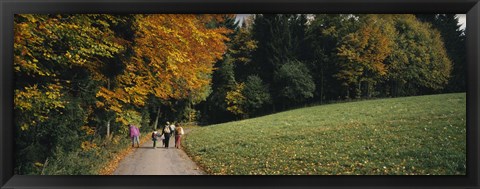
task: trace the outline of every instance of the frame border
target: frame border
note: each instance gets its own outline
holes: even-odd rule
[[[340,0],[265,0],[259,1],[249,0],[97,0],[1,0],[0,5],[0,37],[1,41],[0,52],[0,82],[2,86],[0,90],[0,119],[1,123],[0,132],[0,170],[1,188],[136,188],[196,188],[196,189],[225,187],[232,188],[312,188],[370,188],[374,187],[405,188],[413,187],[422,188],[479,188],[479,173],[480,169],[478,162],[480,156],[479,143],[478,115],[480,104],[479,98],[480,90],[479,83],[480,65],[480,5],[479,0]],[[240,14],[253,13],[402,13],[467,13],[467,26],[466,30],[467,42],[467,145],[467,176],[35,176],[13,175],[14,154],[13,127],[13,16],[20,13],[148,13],[236,13]],[[161,182],[166,180],[170,182]]]

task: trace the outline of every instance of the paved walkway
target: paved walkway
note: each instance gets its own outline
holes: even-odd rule
[[[124,158],[119,164],[119,165],[112,175],[200,175],[205,174],[186,154],[183,150],[177,149],[174,146],[174,139],[172,136],[168,150],[162,146],[161,141],[157,141],[157,148],[153,148],[153,141],[146,142],[133,152]]]

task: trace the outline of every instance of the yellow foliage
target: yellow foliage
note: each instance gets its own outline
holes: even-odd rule
[[[116,121],[122,123],[123,125],[132,124],[136,125],[137,127],[141,127],[141,125],[140,125],[142,117],[140,113],[134,110],[127,109],[129,110],[125,110],[120,113],[117,114]]]
[[[227,106],[227,110],[231,112],[236,115],[241,115],[245,113],[244,110],[243,106],[245,102],[246,98],[246,97],[243,96],[242,92],[245,86],[244,82],[239,84],[237,84],[234,90],[230,91],[227,92],[225,101],[226,101],[228,108]]]
[[[33,117],[29,119],[23,119],[18,123],[22,131],[24,131],[31,127],[41,123],[48,119],[48,114],[52,111],[56,111],[65,108],[66,101],[63,100],[61,91],[62,87],[60,85],[52,84],[47,85],[38,87],[38,85],[27,86],[22,89],[16,89],[14,93],[14,108],[22,112],[22,115],[33,115]]]
[[[38,167],[43,167],[44,165],[44,164],[39,162],[35,162],[34,165]]]
[[[89,141],[83,141],[81,144],[81,149],[84,151],[88,151],[97,149],[99,147],[96,144]]]
[[[116,145],[117,144],[119,144],[122,139],[120,136],[114,136],[112,142],[112,143]]]
[[[102,102],[98,101],[96,101],[96,107],[100,108],[105,106],[106,105]]]
[[[124,125],[130,124],[129,123],[125,118],[121,117],[117,117],[115,120],[115,121],[123,124]]]
[[[122,113],[122,111],[121,107],[115,106],[110,106],[110,108],[108,109],[115,111],[113,112]]]
[[[336,75],[340,79],[344,80],[346,85],[358,82],[365,79],[384,77],[387,73],[386,65],[384,63],[385,59],[391,54],[393,47],[393,42],[390,36],[393,35],[393,29],[390,24],[384,23],[385,21],[376,18],[375,15],[367,15],[364,19],[361,27],[357,31],[345,36],[342,43],[338,48],[338,52],[337,54],[343,62],[341,63],[342,71]]]
[[[94,129],[91,127],[86,125],[79,128],[84,131],[85,131],[86,135],[93,135],[95,133],[95,129]]]

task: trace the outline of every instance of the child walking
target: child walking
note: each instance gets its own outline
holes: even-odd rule
[[[153,144],[153,148],[156,148],[156,143],[158,135],[158,132],[155,130],[154,130],[151,137],[152,137]]]

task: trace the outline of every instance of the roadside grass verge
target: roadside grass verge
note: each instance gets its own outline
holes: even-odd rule
[[[56,156],[47,160],[44,167],[41,172],[41,175],[111,175],[123,158],[137,149],[131,147],[131,140],[126,137],[118,136],[113,136],[111,140],[105,139],[95,139],[91,142],[92,146],[85,150],[78,150],[70,152],[63,152],[61,151],[57,152]],[[140,144],[150,140],[149,133],[142,133]]]

